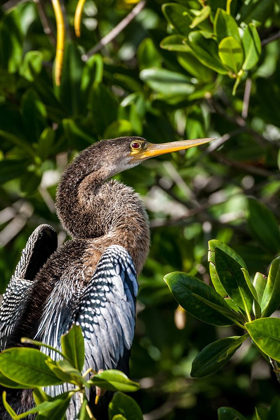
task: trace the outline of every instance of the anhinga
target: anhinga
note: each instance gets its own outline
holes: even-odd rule
[[[120,172],[133,167],[147,159],[166,153],[182,150],[208,142],[210,138],[161,144],[152,144],[139,137],[123,137],[116,139],[104,140],[94,144],[82,152],[67,168],[62,176],[58,189],[56,204],[57,214],[65,230],[73,238],[57,249],[57,238],[54,229],[47,225],[40,225],[30,237],[24,250],[4,296],[0,312],[0,342],[1,350],[14,346],[19,346],[21,336],[35,338],[59,349],[61,335],[68,331],[73,323],[81,325],[85,341],[85,370],[91,367],[95,370],[116,368],[128,373],[129,353],[134,335],[135,319],[135,301],[138,289],[137,278],[142,269],[149,250],[150,238],[147,214],[141,201],[131,188],[114,180],[105,181]],[[17,413],[25,411],[34,404],[30,390],[11,390],[7,398]],[[71,420],[76,417],[79,401],[73,401],[66,417]],[[46,390],[54,397],[65,390],[60,385]],[[98,406],[92,409],[97,418],[103,419],[107,417],[103,413],[98,418]],[[3,407],[0,416],[1,420],[6,419]],[[95,401],[92,394],[90,401]]]

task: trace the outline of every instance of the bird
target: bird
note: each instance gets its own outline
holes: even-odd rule
[[[85,359],[84,372],[90,367],[97,371],[101,369],[117,369],[129,374],[129,357],[133,339],[136,319],[136,298],[138,290],[137,276],[140,274],[148,254],[150,245],[150,236],[148,216],[141,200],[132,188],[111,178],[117,174],[133,167],[150,158],[167,153],[183,150],[209,142],[209,138],[190,140],[184,140],[160,144],[149,143],[146,139],[136,136],[102,140],[93,144],[79,154],[69,165],[61,176],[56,195],[56,211],[61,224],[71,238],[58,248],[56,231],[46,223],[37,227],[28,240],[21,257],[4,295],[0,311],[0,350],[21,345],[21,337],[34,338],[54,347],[60,348],[60,339],[74,323],[81,326],[85,343]],[[6,397],[17,414],[26,411],[34,406],[31,390],[10,390]],[[94,405],[95,389],[91,389],[90,404],[96,419],[106,419],[107,403],[103,396],[98,404]],[[67,413],[67,420],[75,419],[80,407],[79,399],[73,398]],[[55,396],[68,389],[68,384],[46,388],[48,395]],[[3,407],[0,407],[0,418],[4,420],[9,418]],[[44,347],[44,353],[50,351]],[[52,357],[58,356],[53,352]]]

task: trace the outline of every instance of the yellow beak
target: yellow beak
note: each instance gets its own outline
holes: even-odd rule
[[[173,142],[168,143],[158,144],[147,143],[146,148],[142,151],[135,154],[135,159],[140,160],[144,160],[164,154],[188,149],[199,145],[207,143],[215,139],[213,138],[204,138],[202,139],[188,140],[184,140]]]

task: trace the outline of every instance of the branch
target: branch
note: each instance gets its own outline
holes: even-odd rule
[[[280,383],[280,371],[278,366],[277,361],[271,358],[269,358],[269,360],[272,366],[274,372],[275,372],[278,382]]]
[[[138,3],[124,19],[103,38],[100,41],[96,46],[91,49],[85,54],[81,57],[83,61],[87,61],[90,57],[96,53],[118,36],[140,12],[145,6],[146,4],[146,0],[142,0],[142,1]]]
[[[208,102],[217,113],[221,115],[228,121],[244,129],[247,133],[251,134],[254,139],[262,146],[267,146],[268,143],[270,146],[277,147],[278,149],[276,142],[272,142],[264,137],[256,131],[247,125],[246,121],[240,116],[238,115],[234,115],[234,116],[227,114],[227,113],[218,103],[213,100],[213,98],[209,98]]]
[[[250,78],[249,77],[246,81],[244,93],[243,103],[242,116],[243,119],[246,120],[248,116],[249,104],[251,92],[252,82]]]
[[[280,31],[270,37],[266,39],[262,40],[261,45],[264,46],[271,42],[272,42],[280,38]]]
[[[54,31],[54,30],[45,10],[45,7],[44,0],[33,0],[35,4],[37,4],[38,13],[42,24],[44,33],[47,35],[52,45],[55,46],[56,44],[56,37]]]

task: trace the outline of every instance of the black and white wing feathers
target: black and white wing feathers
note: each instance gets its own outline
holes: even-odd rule
[[[11,279],[4,295],[0,309],[0,352],[6,347],[7,340],[21,316],[27,299],[31,290],[31,285],[33,284],[33,280],[37,273],[49,257],[55,250],[57,247],[57,237],[54,229],[48,225],[41,225],[37,228],[36,228],[29,238],[25,247],[22,252],[20,260]]]

